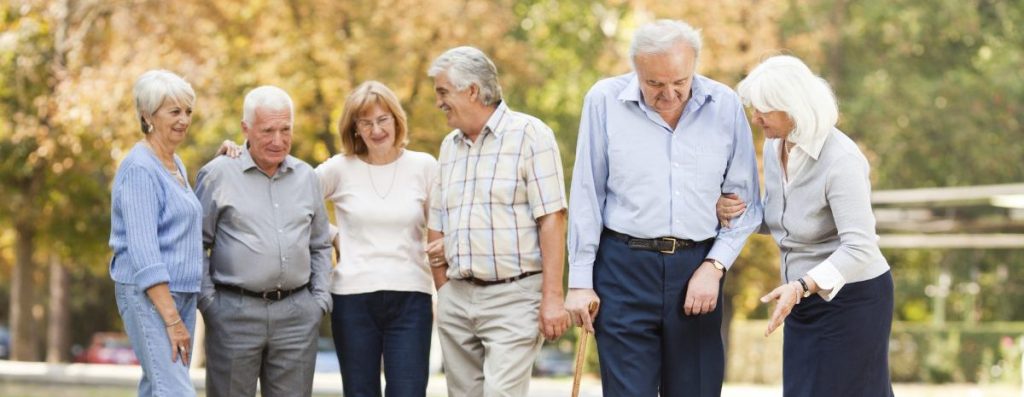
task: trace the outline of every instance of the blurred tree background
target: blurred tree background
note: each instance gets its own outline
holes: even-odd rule
[[[410,116],[411,148],[433,153],[448,130],[434,103],[432,82],[425,74],[431,60],[450,46],[475,45],[495,59],[509,106],[545,119],[556,132],[569,179],[583,95],[596,80],[629,71],[627,49],[634,27],[657,18],[680,18],[703,30],[705,46],[698,71],[732,87],[764,57],[786,52],[803,58],[833,84],[840,102],[841,128],[860,144],[872,162],[875,190],[1024,182],[1024,0],[725,0],[714,2],[611,0],[376,1],[284,0],[153,1],[149,0],[0,0],[0,277],[0,325],[11,327],[14,359],[67,361],[71,344],[85,344],[93,332],[121,328],[108,275],[109,187],[121,156],[140,138],[130,91],[135,78],[147,69],[166,68],[190,80],[198,95],[190,138],[178,151],[193,176],[223,139],[240,140],[240,106],[245,92],[260,84],[278,84],[297,101],[295,155],[315,165],[339,149],[336,127],[343,100],[352,87],[367,79],[381,80],[397,92]],[[905,381],[997,381],[1019,376],[1020,336],[1024,329],[1024,253],[1018,250],[886,250],[897,284],[897,323],[893,336],[894,379]],[[778,251],[766,236],[754,236],[730,274],[727,290],[731,323],[730,380],[778,381],[777,357],[763,351],[760,333],[768,310],[756,299],[778,283]],[[775,360],[774,368],[759,372],[745,369]],[[755,127],[757,147],[763,138]]]

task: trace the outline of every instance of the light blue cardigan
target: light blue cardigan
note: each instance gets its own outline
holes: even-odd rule
[[[109,244],[114,253],[109,269],[111,277],[114,281],[125,284],[132,284],[143,290],[160,283],[168,283],[172,292],[199,292],[203,264],[201,216],[202,208],[190,185],[182,187],[171,174],[167,172],[151,150],[140,142],[135,145],[121,164],[115,176],[112,193],[111,230]],[[183,177],[188,180],[187,173],[179,158],[175,155],[175,163]]]

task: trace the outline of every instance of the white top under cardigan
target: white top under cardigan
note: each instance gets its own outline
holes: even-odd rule
[[[371,165],[353,155],[335,155],[316,168],[325,198],[334,204],[336,224],[340,243],[340,260],[332,272],[331,293],[346,295],[388,290],[433,293],[433,284],[425,252],[426,215],[430,201],[429,194],[437,173],[437,162],[430,154],[405,150],[393,163],[382,165]]]
[[[775,139],[765,140],[764,161],[766,195],[763,202],[765,222],[781,251],[781,276],[785,283],[807,275],[813,279],[822,290],[819,294],[826,300],[832,300],[845,284],[873,279],[889,270],[889,265],[880,252],[870,200],[869,164],[854,142],[838,129],[834,129],[814,142],[799,143],[790,151],[786,175],[781,172],[780,151],[781,140]]]

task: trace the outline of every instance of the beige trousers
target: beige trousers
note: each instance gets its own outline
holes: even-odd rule
[[[451,280],[439,289],[437,306],[438,333],[444,358],[444,365],[449,397],[526,397],[533,364],[542,344],[542,338],[538,329],[538,321],[541,292],[542,275],[538,274],[512,283],[489,286],[478,286],[462,280]]]

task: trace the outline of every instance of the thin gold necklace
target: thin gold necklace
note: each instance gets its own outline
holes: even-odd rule
[[[369,164],[368,158],[363,162],[365,163],[370,183],[373,190],[376,196],[381,200],[385,200],[392,190],[396,179],[397,173],[397,163],[401,155],[399,152],[399,156],[394,159],[391,163],[392,169],[392,177],[389,185],[386,192],[382,195],[379,191],[375,183],[370,162]]]
[[[157,153],[156,149],[152,145],[149,141],[144,139],[143,144],[149,148],[158,159],[158,160],[166,171],[170,174],[181,187],[186,187],[186,183],[183,176],[177,168],[177,164],[172,161],[173,165],[174,163],[173,168],[167,166]]]

